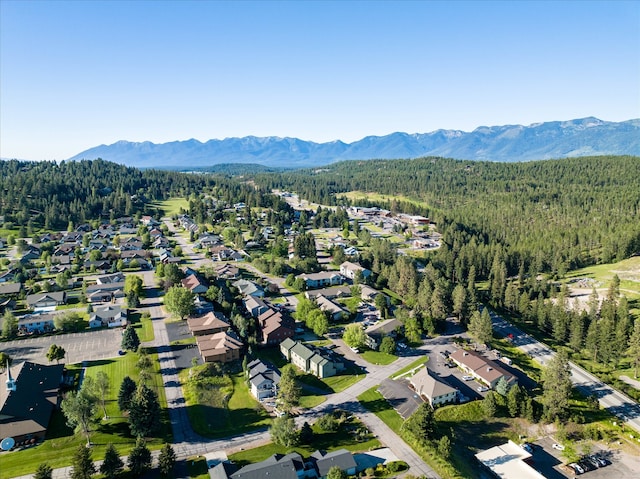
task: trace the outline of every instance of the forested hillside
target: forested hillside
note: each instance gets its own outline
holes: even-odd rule
[[[240,191],[253,193],[254,189],[235,181],[209,175],[195,175],[155,170],[139,170],[100,160],[73,162],[38,162],[0,161],[0,216],[4,216],[7,222],[22,226],[30,225],[47,229],[66,229],[69,220],[76,224],[99,218],[109,219],[141,213],[157,213],[149,203],[173,196],[187,197],[204,189],[219,187],[219,198],[224,200],[235,198]]]
[[[440,158],[427,158],[412,160],[341,162],[319,170],[304,170],[257,176],[256,182],[266,187],[295,191],[305,198],[323,204],[368,203],[364,200],[348,200],[338,194],[352,191],[380,193],[389,197],[387,201],[375,201],[376,205],[396,211],[424,214],[439,223],[439,229],[444,232],[446,245],[451,251],[451,265],[462,275],[474,264],[479,277],[488,277],[496,260],[506,264],[508,274],[548,272],[562,273],[570,269],[597,262],[619,260],[640,252],[640,158],[628,156],[612,157],[589,157],[521,163],[474,162]],[[402,195],[418,202],[414,203],[394,199]]]

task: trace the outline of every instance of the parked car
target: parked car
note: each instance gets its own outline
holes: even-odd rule
[[[478,388],[477,386],[477,391],[480,392],[485,392],[489,391],[489,388],[485,386],[479,386]]]
[[[354,347],[350,347],[351,350],[355,353],[359,353],[359,349]]]
[[[522,445],[521,443],[521,448],[525,450],[527,452],[532,454],[533,452],[533,447],[528,443],[523,443]]]
[[[565,449],[566,448],[562,445],[557,443],[555,443],[552,445],[552,449],[553,448],[560,451],[564,451]]]
[[[576,463],[573,463],[569,464],[570,469],[571,468],[578,474],[582,474],[585,472],[584,469],[578,464]]]
[[[600,464],[597,457],[593,455],[590,456],[586,457],[585,456],[584,460],[589,462],[594,468],[597,468],[604,467],[604,466]]]
[[[465,381],[472,381],[474,378],[471,376],[467,375],[463,375],[462,378]]]

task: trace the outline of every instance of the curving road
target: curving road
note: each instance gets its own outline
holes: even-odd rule
[[[595,394],[598,398],[600,405],[638,432],[640,432],[640,406],[637,402],[610,386],[602,382],[595,376],[570,361],[571,375],[572,381],[575,387],[586,395]],[[512,343],[536,361],[542,365],[546,365],[555,354],[549,347],[519,329],[492,311],[491,316],[495,332],[502,336],[512,335],[513,339]]]

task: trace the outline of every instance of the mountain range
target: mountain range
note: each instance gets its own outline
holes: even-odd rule
[[[538,123],[527,126],[515,125],[479,127],[471,132],[456,130],[438,130],[428,133],[411,134],[399,132],[383,136],[369,136],[351,143],[339,141],[319,143],[293,138],[247,136],[240,138],[213,139],[203,143],[195,139],[163,143],[119,141],[110,145],[100,145],[77,154],[68,160],[94,159],[98,158],[140,168],[195,170],[228,163],[255,164],[278,168],[316,167],[342,160],[397,159],[437,156],[460,159],[511,162],[594,155],[640,155],[640,119],[618,122],[609,122],[590,117],[581,119]]]

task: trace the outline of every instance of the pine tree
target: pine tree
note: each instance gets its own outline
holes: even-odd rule
[[[638,370],[640,363],[640,319],[635,319],[633,331],[629,339],[628,346],[628,353],[634,366],[634,378],[638,378]]]
[[[138,387],[130,403],[129,414],[131,433],[137,437],[147,437],[159,430],[160,426],[160,405],[156,393],[143,384]]]
[[[140,344],[140,340],[135,329],[130,325],[125,328],[125,329],[122,335],[121,348],[124,350],[129,350],[135,352],[137,351]]]
[[[150,452],[146,445],[145,440],[138,436],[135,447],[130,452],[128,458],[127,465],[134,477],[138,477],[151,468],[152,462],[152,457]]]
[[[113,444],[109,444],[106,449],[103,462],[100,466],[100,472],[104,475],[105,479],[115,479],[119,474],[123,470],[124,464],[117,451]]]
[[[49,464],[45,463],[39,465],[34,474],[33,479],[52,479],[52,472],[53,472],[52,468]]]
[[[162,448],[159,455],[158,460],[158,464],[161,476],[161,477],[168,478],[172,477],[173,470],[175,466],[176,461],[176,457],[175,452],[171,445],[167,443],[165,443]]]
[[[129,376],[125,376],[121,384],[118,396],[118,406],[121,411],[129,411],[131,405],[131,401],[136,390],[137,386],[135,382]]]
[[[542,375],[543,383],[543,394],[542,399],[547,419],[552,420],[559,419],[563,419],[567,416],[569,409],[569,401],[572,389],[571,374],[568,358],[564,351],[559,351],[549,362]]]
[[[90,449],[84,445],[79,445],[74,453],[72,461],[72,466],[71,479],[91,479],[91,476],[97,471],[91,457]]]

